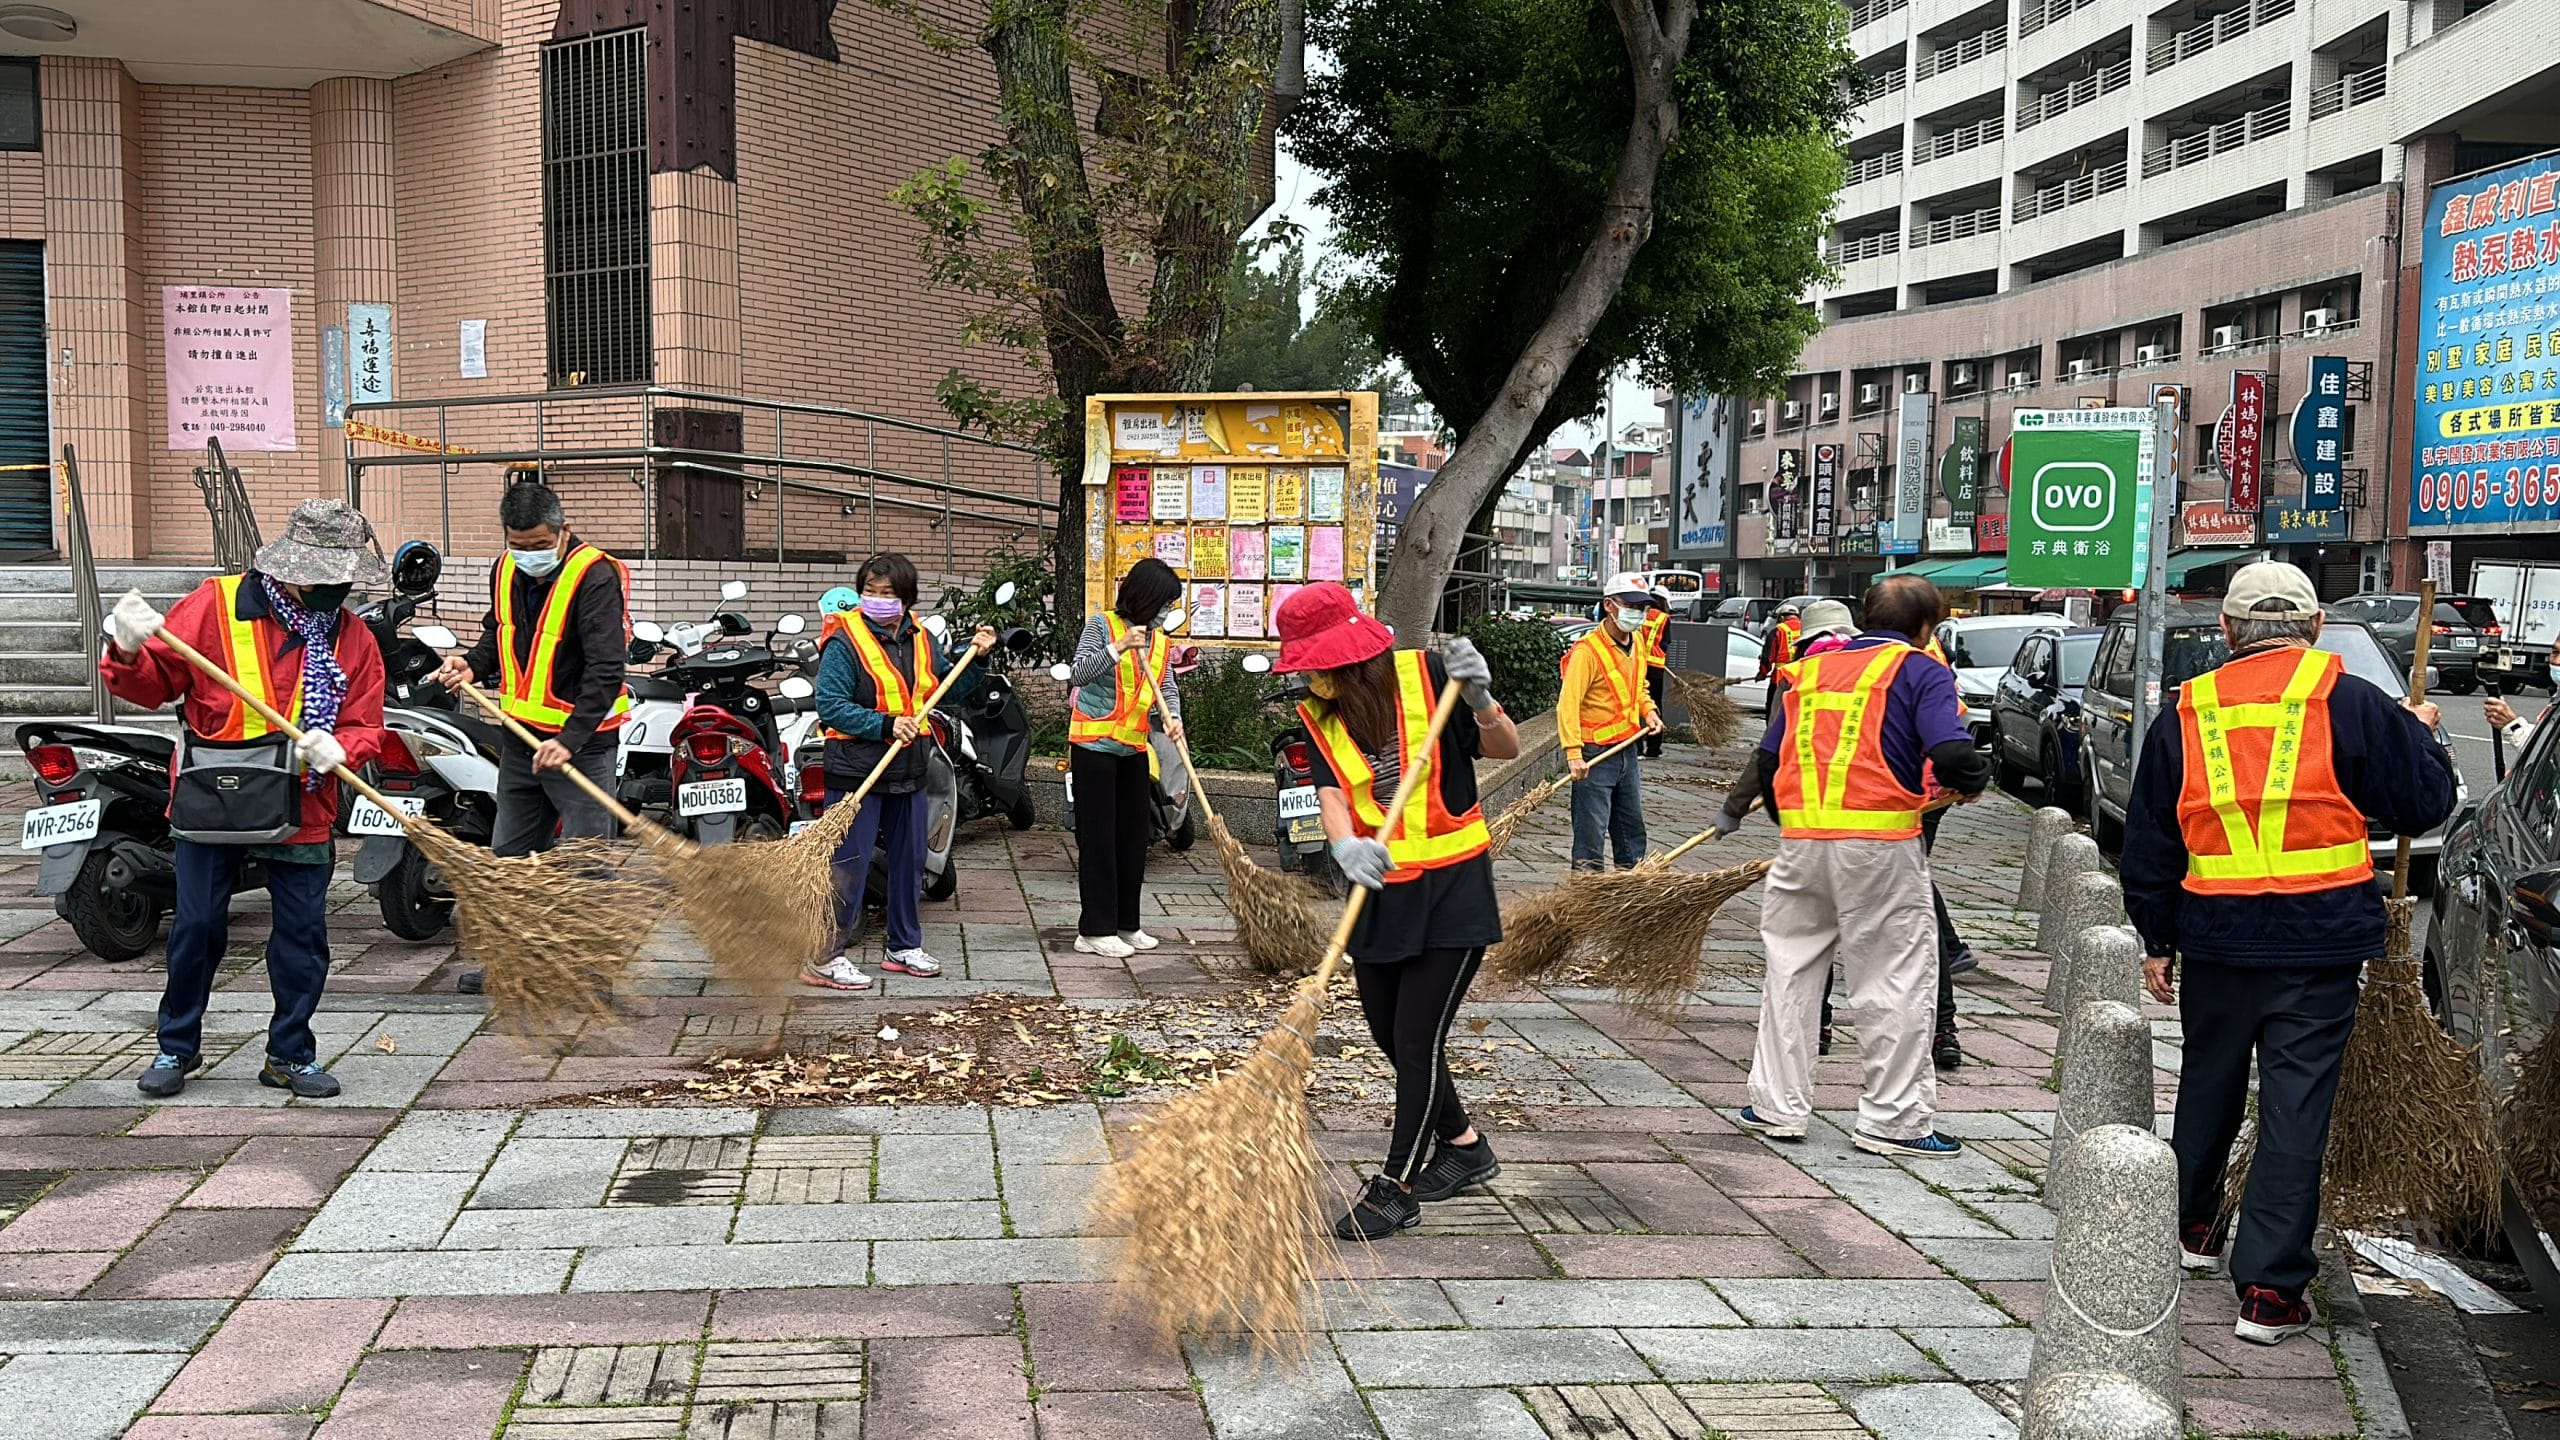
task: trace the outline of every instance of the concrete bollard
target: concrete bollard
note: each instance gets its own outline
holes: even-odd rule
[[[2140,1011],[2105,998],[2077,1004],[2063,1029],[2071,1050],[2061,1070],[2061,1094],[2052,1137],[2043,1196],[2049,1206],[2066,1187],[2078,1137],[2102,1125],[2123,1125],[2150,1133],[2155,1121],[2151,1034]]]
[[[2112,875],[2099,870],[2073,875],[2057,889],[2049,889],[2045,919],[2050,922],[2054,946],[2047,948],[2048,972],[2045,994],[2046,1006],[2058,1015],[2068,1014],[2065,1004],[2078,943],[2088,929],[2122,925],[2124,914],[2121,887]],[[2049,887],[2061,878],[2058,874],[2048,878]]]
[[[2027,1395],[2020,1440],[2180,1440],[2184,1433],[2179,1409],[2125,1375],[2109,1374],[2058,1374]]]
[[[2121,1373],[2182,1413],[2184,1397],[2177,1228],[2176,1161],[2168,1145],[2148,1130],[2123,1125],[2097,1125],[2076,1137],[2056,1202],[2056,1233],[2051,1252],[2051,1272],[2035,1331],[2027,1388],[2030,1395],[2054,1376]]]
[[[2060,962],[2049,975],[2049,1003],[2056,1014],[2068,1018],[2083,1004],[2099,1000],[2115,1001],[2139,1011],[2142,1002],[2141,943],[2130,926],[2105,924],[2084,929],[2068,946]],[[2067,1023],[2061,1028],[2056,1053],[2057,1062],[2068,1059],[2073,1029]]]
[[[2099,872],[2102,868],[2100,854],[2094,840],[2085,835],[2073,834],[2062,837],[2054,846],[2047,859],[2042,888],[2037,948],[2049,957],[2053,957],[2064,938],[2078,931],[2060,929],[2060,902],[2071,881],[2081,875]]]
[[[2017,909],[2027,912],[2039,911],[2043,904],[2048,864],[2054,848],[2063,837],[2075,833],[2077,826],[2069,813],[2057,807],[2045,806],[2033,813],[2027,839]]]

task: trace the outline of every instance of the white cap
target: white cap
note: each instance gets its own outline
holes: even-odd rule
[[[1824,634],[1853,635],[1856,627],[1848,606],[1837,600],[1821,598],[1804,607],[1801,615],[1807,639]]]
[[[1608,599],[1630,601],[1650,601],[1653,593],[1641,574],[1634,572],[1620,572],[1610,577],[1603,589],[1604,596]]]
[[[2316,591],[2304,571],[2288,562],[2264,561],[2246,565],[2234,573],[2220,607],[2220,614],[2230,618],[2268,620],[2298,620],[2316,618],[2322,613]],[[2271,601],[2285,602],[2281,607],[2264,603]]]

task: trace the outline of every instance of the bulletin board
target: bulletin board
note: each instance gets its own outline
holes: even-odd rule
[[[1338,580],[1366,607],[1374,601],[1379,484],[1377,454],[1378,396],[1373,392],[1248,392],[1094,396],[1087,401],[1084,485],[1087,489],[1086,560],[1088,614],[1106,610],[1124,573],[1142,557],[1160,558],[1183,578],[1188,621],[1180,638],[1203,645],[1266,649],[1276,642],[1272,618],[1280,603],[1308,582]]]

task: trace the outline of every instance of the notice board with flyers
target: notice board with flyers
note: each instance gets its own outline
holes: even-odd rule
[[[1365,609],[1374,600],[1379,479],[1376,449],[1378,397],[1374,392],[1245,392],[1097,396],[1087,399],[1086,459],[1082,482],[1087,489],[1086,560],[1088,614],[1108,608],[1122,576],[1141,558],[1160,558],[1184,579],[1187,622],[1179,636],[1201,644],[1267,649],[1275,640],[1272,617],[1281,603],[1307,583],[1331,579],[1346,584]]]

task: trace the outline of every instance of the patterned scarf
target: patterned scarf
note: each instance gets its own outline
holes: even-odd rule
[[[299,724],[307,731],[334,731],[348,682],[334,651],[331,634],[335,615],[304,608],[274,578],[263,574],[259,575],[272,615],[303,642],[303,665],[301,681],[302,713]],[[315,769],[305,775],[305,790],[314,790],[333,777]]]

